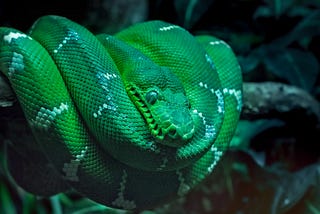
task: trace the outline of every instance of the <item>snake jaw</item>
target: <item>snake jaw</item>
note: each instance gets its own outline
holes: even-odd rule
[[[128,94],[131,99],[145,120],[151,133],[159,143],[169,146],[175,147],[179,147],[183,145],[191,139],[195,131],[195,129],[192,117],[190,116],[189,103],[182,92],[174,93],[170,89],[166,89],[163,91],[158,88],[151,88],[146,92],[142,92],[139,87],[129,83],[126,87]]]
[[[144,118],[148,125],[152,135],[158,139],[163,141],[164,137],[162,134],[162,131],[159,126],[159,125],[153,117],[148,107],[146,102],[141,95],[141,93],[136,86],[130,84],[126,86],[126,90],[130,98],[133,102]]]
[[[161,116],[162,127],[161,129],[164,136],[168,136],[167,139],[171,146],[178,147],[182,145],[193,137],[195,130],[193,119],[189,117],[189,112],[178,109],[179,110],[174,110]]]

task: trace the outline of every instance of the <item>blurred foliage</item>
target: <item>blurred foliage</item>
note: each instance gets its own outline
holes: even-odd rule
[[[320,50],[319,46],[320,32],[320,0],[260,0],[262,1],[251,0],[231,1],[207,0],[203,1],[197,0],[176,0],[172,2],[173,13],[167,17],[161,11],[152,18],[161,18],[179,24],[188,29],[194,34],[198,34],[202,33],[215,35],[227,41],[237,54],[245,76],[245,80],[252,81],[258,81],[273,80],[285,82],[302,88],[319,96],[319,68]],[[164,8],[170,7],[168,1],[157,1],[157,6]]]
[[[135,6],[139,1],[135,0],[133,5],[128,1],[122,4],[117,1],[117,10],[114,5],[116,1],[105,0],[89,1],[56,1],[40,2],[32,0],[22,2],[18,0],[0,1],[0,24],[26,30],[36,18],[48,14],[53,14],[65,16],[85,25],[95,32],[103,31],[112,32],[117,24],[124,27],[138,15],[148,20],[159,19],[183,26],[193,34],[209,34],[217,36],[229,43],[236,53],[242,68],[244,81],[273,81],[282,82],[301,87],[320,100],[320,0],[180,0],[157,0],[141,1],[140,4],[147,4],[147,7],[140,7],[142,11],[137,10]],[[283,121],[271,118],[265,120],[253,121],[240,121],[238,130],[231,144],[233,149],[241,150],[243,153],[227,156],[233,161],[221,161],[225,165],[224,170],[217,171],[213,184],[217,196],[212,196],[212,201],[216,200],[224,209],[215,208],[216,213],[304,213],[316,214],[320,212],[319,168],[313,167],[313,171],[318,172],[318,177],[304,168],[319,161],[319,148],[314,144],[319,143],[319,139],[313,140],[302,126],[297,133]],[[76,214],[89,213],[126,213],[119,210],[113,210],[85,199],[74,193],[60,194],[49,199],[36,197],[27,193],[17,186],[11,178],[6,169],[4,137],[0,134],[0,213],[10,214],[15,213],[72,213]],[[153,211],[144,211],[143,214],[160,213],[190,213],[193,208],[184,204],[190,212],[175,206],[169,206]],[[108,10],[113,10],[115,15],[122,11],[126,13],[116,20],[112,20],[113,24],[109,29],[101,22],[94,24],[102,17],[107,17]],[[255,194],[249,196],[244,194],[241,189],[243,185],[256,190]],[[281,209],[281,199],[284,195],[292,200],[285,209]],[[297,171],[298,178],[302,178],[297,185],[297,177],[290,177],[292,171]],[[212,204],[205,200],[204,205],[209,209]],[[266,190],[271,186],[276,191],[271,193]],[[289,192],[278,193],[278,189]],[[285,182],[287,189],[282,190]],[[318,178],[315,189],[314,182]],[[267,205],[272,207],[266,210]],[[106,11],[100,10],[107,7]],[[264,198],[270,193],[270,197]],[[221,201],[221,197],[226,200]]]

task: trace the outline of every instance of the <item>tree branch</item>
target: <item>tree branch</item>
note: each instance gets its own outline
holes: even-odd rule
[[[318,130],[320,127],[320,103],[307,92],[297,87],[281,83],[271,82],[265,82],[261,83],[244,83],[243,88],[243,107],[241,117],[243,119],[252,120],[266,118],[278,118],[286,121],[292,124],[297,123],[306,122],[310,125],[315,126]]]
[[[320,103],[310,95],[310,94],[303,90],[294,86],[273,82],[265,82],[261,83],[243,83],[243,107],[241,115],[241,119],[252,120],[267,118],[277,118],[282,119],[291,123],[295,123],[293,120],[301,122],[301,120],[312,124],[319,128],[320,128]],[[19,107],[16,106],[17,100],[7,80],[2,76],[0,76],[0,121],[3,117],[10,118],[11,114],[16,116],[17,112],[12,111],[21,111]],[[18,115],[23,115],[19,113]]]

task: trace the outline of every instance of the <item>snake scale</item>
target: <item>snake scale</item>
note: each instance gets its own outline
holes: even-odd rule
[[[179,196],[183,196],[210,174],[228,146],[235,130],[242,104],[242,83],[240,67],[232,50],[226,43],[212,36],[204,35],[194,36],[179,26],[160,21],[150,21],[134,25],[112,36],[106,34],[94,35],[82,26],[66,18],[58,16],[45,16],[38,19],[26,34],[15,29],[0,27],[0,69],[10,82],[16,94],[35,139],[12,142],[8,149],[8,168],[15,181],[26,190],[37,195],[48,196],[67,191],[72,189],[97,202],[112,207],[127,209],[141,209],[154,206]]]

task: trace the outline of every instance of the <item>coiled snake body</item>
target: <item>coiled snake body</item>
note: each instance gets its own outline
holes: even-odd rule
[[[9,169],[18,184],[32,193],[47,196],[72,189],[95,201],[113,207],[132,209],[150,207],[177,195],[182,196],[211,173],[231,140],[241,110],[242,98],[240,68],[232,51],[226,43],[212,36],[193,36],[178,26],[159,21],[153,21],[137,24],[113,36],[103,34],[95,36],[83,27],[65,18],[56,16],[46,16],[38,19],[27,34],[11,28],[0,28],[0,69],[8,78],[18,98],[35,138],[35,142],[13,143],[8,151]]]

